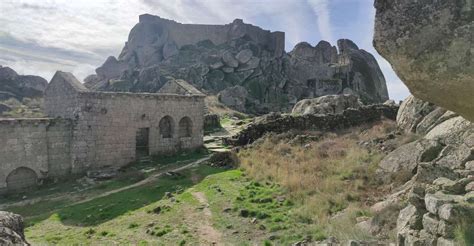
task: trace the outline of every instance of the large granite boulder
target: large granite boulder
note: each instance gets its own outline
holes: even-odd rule
[[[8,212],[0,211],[0,245],[30,245],[26,242],[24,234],[24,225],[23,218],[19,215]]]
[[[27,97],[31,98],[34,97],[41,97],[47,85],[47,81],[45,79],[38,76],[28,75],[21,75],[17,74],[14,70],[8,67],[4,67],[0,66],[0,89],[1,99],[7,99],[11,97],[21,100],[22,98]]]
[[[381,0],[375,0],[376,14],[374,44],[377,51],[390,62],[397,74],[408,87],[413,95],[423,100],[428,101],[460,114],[469,120],[474,121],[474,64],[473,60],[474,6],[471,1],[460,0],[444,1],[424,1],[402,0],[393,1]]]
[[[247,91],[244,87],[240,86],[233,86],[235,87],[230,87],[223,90],[218,94],[218,100],[225,105],[236,110],[243,111],[245,111],[245,107],[248,95]]]
[[[353,108],[355,109],[359,108],[363,105],[357,96],[348,94],[341,95],[331,95],[310,99],[304,99],[298,102],[294,107],[291,114],[298,114],[302,115],[309,114],[334,114],[341,113],[345,110],[349,108]]]
[[[435,127],[452,118],[459,117],[456,113],[447,110],[443,108],[417,98],[411,95],[403,101],[400,106],[397,116],[397,123],[398,127],[406,132],[410,132],[419,134],[424,135],[431,131]]]
[[[271,32],[246,23],[238,19],[227,25],[203,25],[183,24],[150,15],[141,15],[139,22],[131,31],[127,42],[118,58],[109,57],[103,65],[96,70],[96,75],[87,77],[86,86],[94,90],[119,91],[156,92],[166,81],[167,76],[185,80],[207,94],[216,94],[227,88],[241,86],[248,92],[247,99],[248,103],[240,110],[250,113],[262,114],[272,111],[290,111],[297,101],[303,99],[335,94],[351,93],[360,97],[364,103],[383,102],[388,98],[385,80],[374,57],[349,40],[339,40],[338,45],[339,49],[324,40],[313,46],[307,43],[299,43],[289,54],[284,51],[284,32]]]

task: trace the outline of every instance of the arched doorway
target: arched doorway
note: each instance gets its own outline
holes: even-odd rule
[[[23,190],[27,188],[36,186],[37,184],[37,180],[38,178],[36,174],[32,169],[25,167],[21,167],[12,171],[7,177],[6,181],[8,190]]]
[[[179,122],[179,137],[191,137],[192,131],[192,122],[190,118],[188,117],[183,117]]]
[[[166,116],[162,118],[159,123],[159,128],[160,134],[162,137],[163,138],[171,138],[173,137],[174,129],[174,124],[173,120],[170,116]]]

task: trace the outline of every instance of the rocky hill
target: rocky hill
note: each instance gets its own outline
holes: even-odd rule
[[[42,116],[42,109],[41,111],[43,93],[47,85],[47,81],[42,77],[30,75],[20,75],[12,69],[8,67],[4,67],[0,66],[0,116],[15,117],[35,117]]]
[[[336,47],[325,41],[321,41],[315,47],[305,42],[297,44],[289,54],[284,51],[285,44],[283,32],[270,32],[237,19],[227,25],[205,25],[183,24],[150,15],[141,15],[139,23],[131,30],[128,40],[118,58],[112,56],[107,59],[102,66],[96,69],[96,74],[85,78],[86,86],[96,90],[119,91],[141,91],[156,92],[171,77],[187,80],[198,88],[210,94],[218,94],[221,101],[238,110],[254,113],[264,113],[270,111],[288,111],[300,99],[317,97],[322,95],[346,93],[359,95],[364,102],[382,102],[388,99],[388,95],[384,77],[374,57],[369,53],[359,48],[351,40],[339,40]]]
[[[25,97],[33,98],[34,97],[41,97],[47,85],[47,81],[43,78],[38,76],[28,75],[21,75],[17,74],[14,70],[8,67],[4,67],[0,66],[0,100],[5,100],[11,98],[15,98],[19,100],[23,99]]]

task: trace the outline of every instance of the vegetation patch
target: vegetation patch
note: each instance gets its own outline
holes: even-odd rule
[[[378,164],[384,155],[380,152],[367,150],[358,144],[361,140],[373,139],[387,133],[388,129],[393,129],[392,124],[384,122],[374,127],[356,128],[343,132],[326,134],[318,140],[310,140],[305,142],[295,141],[287,135],[269,135],[264,139],[239,153],[240,164],[247,174],[260,185],[270,182],[274,182],[280,184],[287,200],[295,204],[291,212],[292,218],[309,226],[321,227],[326,234],[341,239],[356,239],[365,240],[371,236],[355,227],[357,217],[361,217],[368,210],[368,206],[375,202],[372,198],[381,197],[387,187],[383,187],[376,181],[375,171]],[[251,197],[251,206],[248,211],[263,211],[261,201],[270,201],[268,206],[275,206],[274,197],[268,196],[259,192],[259,188],[251,186],[243,196]],[[311,132],[305,134],[311,136]]]

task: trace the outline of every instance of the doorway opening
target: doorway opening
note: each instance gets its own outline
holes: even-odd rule
[[[149,154],[149,128],[140,128],[137,130],[136,137],[136,156],[138,160],[141,157],[150,155]]]

